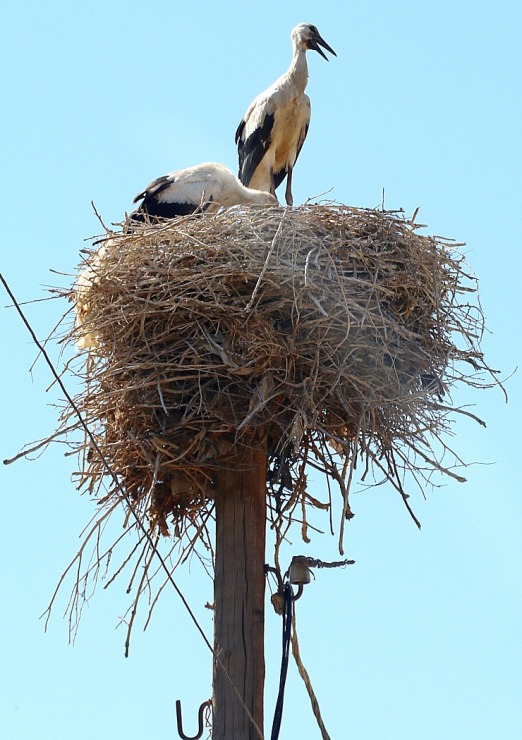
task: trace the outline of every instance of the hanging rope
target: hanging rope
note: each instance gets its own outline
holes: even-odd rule
[[[293,611],[293,596],[291,584],[287,582],[284,587],[283,619],[282,642],[282,653],[279,690],[275,709],[271,735],[271,740],[278,740],[281,726],[283,708],[285,687],[289,660],[291,631]]]
[[[331,740],[325,726],[322,718],[318,700],[313,689],[309,675],[301,660],[298,639],[297,635],[295,613],[293,614],[293,628],[291,641],[292,647],[292,653],[294,658],[300,675],[304,683],[311,702],[313,712],[320,730],[321,734],[323,740]]]

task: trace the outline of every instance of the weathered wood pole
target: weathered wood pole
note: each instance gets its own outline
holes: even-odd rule
[[[263,731],[263,698],[265,673],[264,650],[265,545],[266,525],[266,441],[237,456],[237,467],[220,470],[216,478],[215,500],[216,530],[214,599],[214,649],[240,696],[236,692],[216,659],[213,668],[213,740],[259,740]],[[254,720],[255,726],[245,710],[243,701]]]

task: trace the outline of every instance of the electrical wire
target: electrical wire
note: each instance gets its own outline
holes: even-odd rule
[[[0,279],[15,308],[27,329],[34,343],[43,357],[53,376],[89,438],[99,457],[127,505],[139,528],[140,528],[157,558],[169,581],[177,593],[196,627],[220,668],[229,682],[233,690],[238,697],[246,713],[258,736],[263,740],[263,733],[246,705],[239,691],[233,682],[226,668],[214,650],[186,599],[174,580],[165,560],[158,550],[152,537],[135,510],[130,498],[121,485],[117,477],[97,443],[96,439],[83,418],[80,411],[65,386],[54,366],[45,348],[39,340],[22,310],[20,305],[10,288],[2,273],[0,273]]]
[[[291,584],[287,582],[284,587],[283,598],[283,617],[282,640],[282,652],[280,676],[279,689],[274,715],[271,734],[271,740],[278,740],[281,726],[284,700],[284,696],[288,667],[290,651],[293,610],[293,596]]]

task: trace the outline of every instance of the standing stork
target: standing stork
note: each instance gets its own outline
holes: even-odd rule
[[[236,132],[235,140],[238,147],[239,163],[239,178],[244,185],[274,194],[277,188],[287,176],[285,198],[288,205],[293,205],[292,186],[292,175],[294,166],[307,134],[311,113],[310,99],[305,93],[308,77],[306,51],[312,49],[328,60],[321,47],[336,56],[335,52],[322,38],[316,26],[304,23],[295,27],[291,33],[293,56],[289,69],[267,89],[256,97],[249,107]]]
[[[275,196],[266,191],[262,192],[244,186],[227,166],[217,163],[205,163],[175,171],[156,179],[134,198],[134,203],[142,201],[138,208],[130,215],[131,220],[143,222],[147,216],[152,220],[159,218],[171,218],[190,214],[199,210],[212,212],[223,206],[227,207],[242,204],[256,204],[270,206],[277,206],[278,202]]]

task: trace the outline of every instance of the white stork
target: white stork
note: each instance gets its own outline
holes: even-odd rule
[[[336,55],[332,48],[322,38],[316,26],[303,23],[295,27],[291,33],[293,56],[289,69],[267,89],[253,100],[238,128],[235,136],[239,157],[239,178],[244,185],[275,194],[276,189],[287,176],[287,183],[285,197],[288,205],[293,205],[292,186],[292,174],[294,166],[307,134],[311,113],[310,99],[305,93],[308,77],[306,51],[311,48],[328,60],[321,47]]]
[[[153,220],[157,218],[171,218],[190,214],[199,210],[212,212],[223,206],[227,207],[242,204],[256,204],[270,206],[277,206],[278,202],[274,195],[245,187],[227,166],[217,163],[204,163],[188,168],[174,171],[155,180],[136,196],[133,202],[143,201],[130,217],[133,221],[144,221],[146,215]]]

